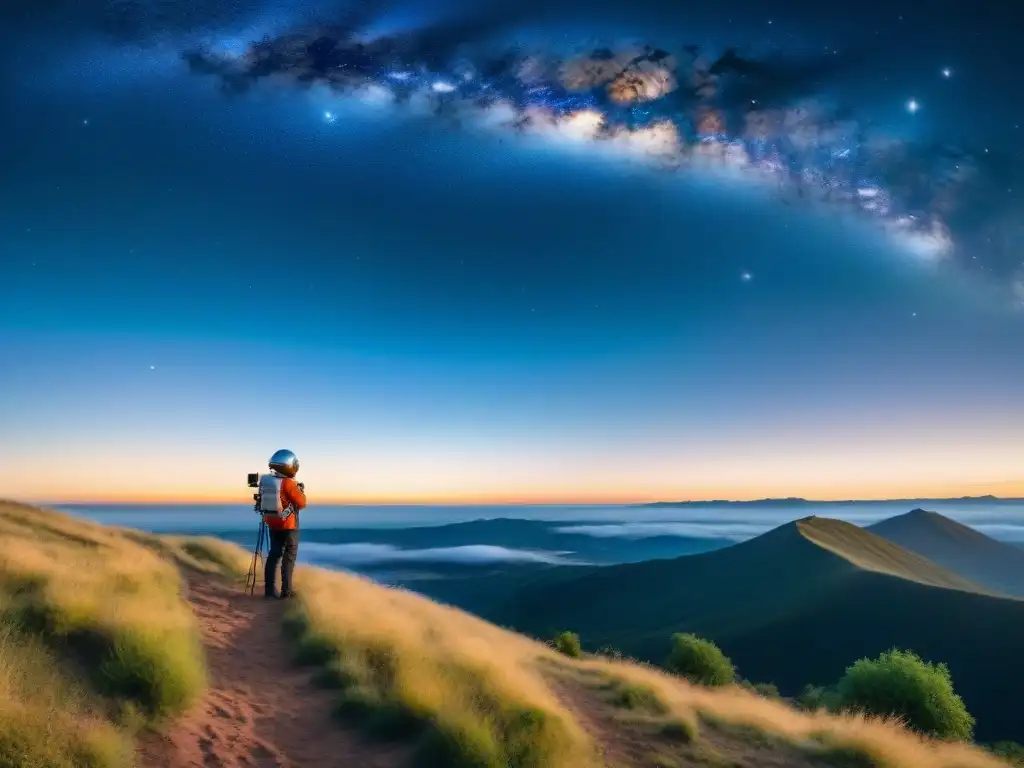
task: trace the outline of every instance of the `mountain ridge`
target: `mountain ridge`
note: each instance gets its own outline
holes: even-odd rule
[[[785,506],[808,505],[869,505],[905,503],[909,504],[942,503],[962,503],[1019,504],[1024,503],[1024,497],[1001,497],[992,495],[979,496],[872,499],[818,500],[801,497],[769,497],[752,500],[687,500],[650,502],[633,505],[635,507],[710,507],[733,506]]]
[[[775,683],[785,693],[794,694],[806,684],[822,684],[839,678],[853,659],[874,656],[893,647],[910,648],[930,660],[948,663],[968,707],[978,718],[979,735],[1024,740],[1024,725],[1010,715],[1017,695],[1015,680],[1024,679],[1024,601],[996,594],[865,529],[846,522],[813,517],[787,523],[749,540],[712,552],[672,559],[585,569],[552,568],[506,590],[494,589],[495,602],[487,603],[487,591],[477,584],[476,605],[464,605],[491,621],[543,638],[565,629],[576,631],[587,647],[612,646],[643,661],[662,662],[674,632],[694,632],[718,643],[748,678]]]
[[[948,570],[995,591],[1016,597],[1024,597],[1024,549],[992,538],[977,530],[936,512],[916,508],[907,513],[886,519],[867,527],[870,531],[926,558]]]

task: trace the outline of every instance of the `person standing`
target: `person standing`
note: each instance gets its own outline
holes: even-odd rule
[[[299,512],[307,506],[304,484],[296,482],[295,477],[299,469],[299,461],[292,451],[283,449],[274,453],[269,462],[271,473],[260,477],[260,510],[266,523],[270,540],[270,550],[265,566],[265,598],[277,598],[276,589],[277,566],[281,564],[281,588],[280,597],[285,599],[294,596],[292,577],[297,557],[299,541]]]

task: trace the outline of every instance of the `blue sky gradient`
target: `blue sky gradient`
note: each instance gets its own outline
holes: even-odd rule
[[[245,499],[244,477],[280,446],[295,449],[317,498],[345,501],[615,501],[796,495],[835,498],[1024,492],[1024,316],[999,303],[985,281],[926,264],[867,226],[730,181],[660,174],[584,150],[476,135],[363,106],[326,102],[318,95],[269,90],[231,101],[173,68],[159,50],[138,54],[136,69],[100,48],[83,74],[43,68],[21,90],[18,109],[4,126],[0,218],[5,294],[0,312],[0,459],[11,474],[5,493],[32,500]],[[884,92],[896,104],[902,89]],[[326,107],[341,119],[324,122]]]

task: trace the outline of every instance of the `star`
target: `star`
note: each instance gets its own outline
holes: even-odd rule
[[[154,365],[150,365],[149,368],[149,370],[154,371],[156,370],[156,366]]]
[[[919,103],[914,99],[910,99],[907,103],[906,107],[908,111],[912,114],[916,113],[920,108]]]
[[[88,118],[86,118],[82,120],[83,127],[84,126],[88,126],[90,122]]]
[[[750,282],[753,278],[753,274],[747,271],[741,272],[741,280],[745,282]]]
[[[950,78],[952,74],[952,70],[947,67],[942,69],[942,73],[943,77],[948,78]]]

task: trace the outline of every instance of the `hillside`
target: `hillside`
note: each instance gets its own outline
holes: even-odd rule
[[[976,530],[937,513],[915,508],[909,513],[884,520],[868,527],[870,531],[947,569],[994,591],[1017,597],[1024,597],[1024,552],[1021,548],[995,540]]]
[[[662,768],[761,767],[997,768],[1004,763],[974,747],[925,741],[892,724],[855,717],[802,713],[734,687],[714,691],[693,686],[652,669],[598,659],[572,660],[530,640],[405,591],[385,588],[359,577],[302,567],[297,575],[301,598],[286,603],[247,596],[241,571],[249,558],[244,551],[215,541],[151,535],[94,525],[26,506],[0,503],[0,526],[8,545],[0,553],[0,763],[3,768],[182,768],[201,765],[321,767],[356,764],[368,768]]]
[[[1018,681],[1024,678],[1024,602],[988,595],[970,582],[857,526],[835,520],[810,518],[778,528],[754,539],[716,552],[675,559],[593,569],[577,575],[558,568],[509,592],[496,584],[496,600],[487,606],[478,590],[473,608],[487,619],[543,638],[566,628],[578,632],[586,647],[612,646],[632,656],[660,663],[666,657],[672,632],[694,632],[714,640],[737,662],[745,678],[776,683],[784,692],[795,693],[806,684],[827,684],[837,679],[852,659],[873,656],[893,646],[912,649],[928,659],[947,663],[970,711],[977,717],[979,738],[1024,740],[1024,725],[1014,713]]]

